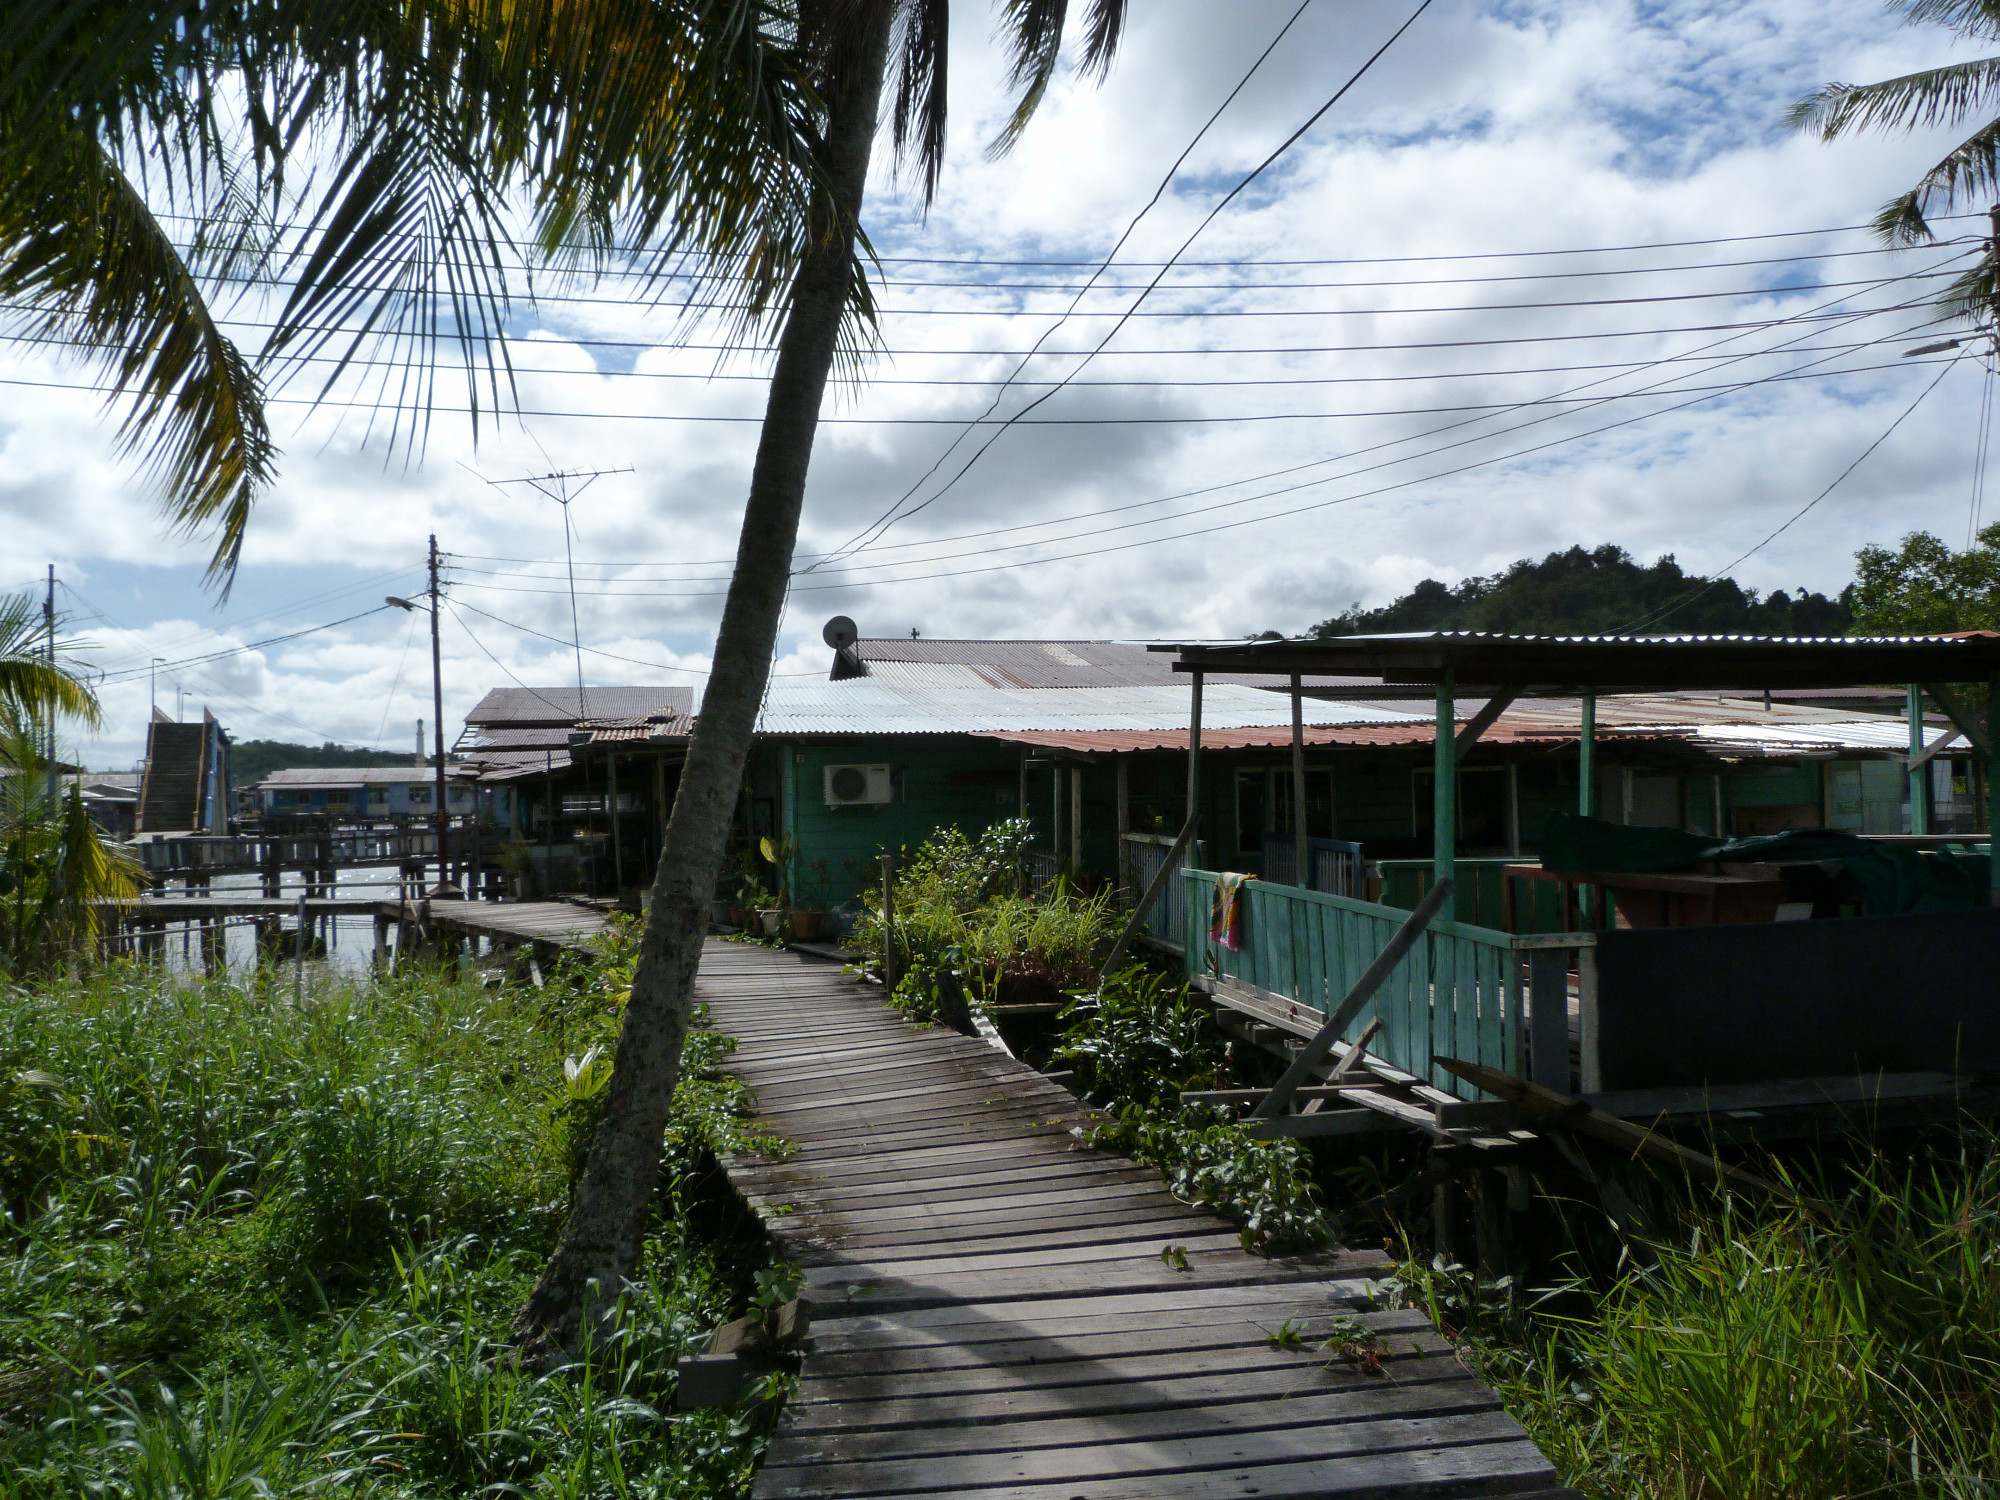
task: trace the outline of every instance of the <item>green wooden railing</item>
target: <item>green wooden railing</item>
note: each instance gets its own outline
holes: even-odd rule
[[[1461,1098],[1477,1098],[1479,1092],[1432,1064],[1437,1055],[1475,1061],[1519,1075],[1524,1072],[1520,969],[1509,934],[1484,927],[1435,921],[1349,1029],[1352,1037],[1377,1016],[1385,1023],[1369,1052]],[[1227,976],[1325,1014],[1336,1006],[1409,915],[1405,909],[1254,880],[1246,882],[1243,947],[1231,952],[1212,939],[1208,925],[1216,878],[1212,871],[1184,870],[1187,972]]]

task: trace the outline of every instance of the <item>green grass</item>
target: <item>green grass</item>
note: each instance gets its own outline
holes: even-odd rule
[[[1839,1168],[1821,1168],[1815,1190],[1835,1206],[1827,1220],[1732,1202],[1684,1209],[1672,1242],[1645,1247],[1639,1262],[1606,1287],[1579,1281],[1538,1295],[1474,1286],[1455,1268],[1412,1268],[1408,1281],[1442,1327],[1456,1331],[1570,1483],[1595,1496],[1680,1500],[1992,1499],[2000,1494],[2000,1142],[1981,1126],[1963,1135]]]
[[[602,1091],[621,995],[616,963],[536,990],[419,975],[373,983],[324,977],[296,1007],[288,986],[170,981],[144,968],[119,968],[86,982],[0,990],[0,1498],[80,1495],[195,1500],[315,1493],[346,1495],[720,1496],[740,1493],[762,1444],[770,1407],[684,1415],[673,1410],[673,1361],[753,1299],[783,1296],[786,1273],[721,1183],[711,1147],[740,1140],[737,1085],[714,1074],[729,1044],[697,1032],[674,1111],[659,1214],[641,1277],[604,1345],[573,1367],[541,1374],[514,1360],[507,1331],[559,1229]]]

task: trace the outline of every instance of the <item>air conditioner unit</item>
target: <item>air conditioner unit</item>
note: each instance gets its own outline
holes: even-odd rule
[[[878,805],[891,803],[894,799],[891,766],[884,764],[852,765],[828,765],[824,767],[824,796],[827,806]]]

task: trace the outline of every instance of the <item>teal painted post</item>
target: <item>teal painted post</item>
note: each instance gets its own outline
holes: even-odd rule
[[[1203,673],[1197,670],[1191,673],[1191,697],[1187,768],[1186,817],[1197,822],[1197,843],[1199,839],[1200,789],[1199,760],[1202,705]]]
[[[1996,818],[1996,808],[2000,808],[2000,673],[1990,678],[1987,712],[1987,733],[1990,752],[1987,759],[1986,787],[1988,803],[1988,828],[1989,900],[1993,906],[2000,907],[2000,838],[1993,837],[2000,818]]]
[[[1920,684],[1910,684],[1907,689],[1907,708],[1909,739],[1909,752],[1912,762],[1908,774],[1908,789],[1910,813],[1909,832],[1913,834],[1929,833],[1926,785],[1929,767],[1913,763],[1924,749],[1923,690]]]
[[[1455,700],[1455,673],[1447,667],[1440,678],[1437,689],[1434,770],[1434,840],[1433,885],[1455,878],[1457,827],[1457,774]],[[1439,921],[1455,920],[1455,895],[1447,898],[1438,915]]]
[[[798,824],[796,804],[797,794],[797,750],[793,744],[785,744],[782,750],[780,820],[781,845],[786,838],[796,841]],[[799,904],[796,882],[796,852],[778,873],[786,893],[794,906]]]
[[[1588,818],[1596,813],[1595,781],[1595,747],[1596,699],[1594,690],[1586,689],[1580,699],[1579,778],[1578,813]],[[1580,916],[1585,929],[1596,927],[1596,893],[1593,887],[1583,886],[1578,889]]]

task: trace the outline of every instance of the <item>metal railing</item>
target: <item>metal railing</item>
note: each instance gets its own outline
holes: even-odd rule
[[[1180,953],[1186,926],[1186,894],[1180,879],[1170,879],[1164,882],[1151,910],[1141,915],[1141,930],[1151,941]],[[1127,849],[1131,885],[1123,897],[1128,906],[1136,903],[1153,882],[1173,851],[1176,837],[1147,834],[1125,834],[1124,839]],[[1185,869],[1191,858],[1199,863],[1203,848],[1197,840],[1191,856],[1184,854],[1177,868]]]
[[[1315,837],[1307,839],[1307,867],[1310,877],[1302,882],[1295,877],[1295,841],[1288,836],[1266,835],[1262,845],[1262,878],[1278,884],[1299,885],[1322,893],[1358,897],[1365,893],[1361,843]]]
[[[1030,893],[1039,894],[1053,887],[1063,872],[1064,866],[1061,857],[1050,851],[1034,848],[1023,849],[1020,856],[1024,884]]]
[[[1525,1068],[1521,967],[1509,934],[1461,922],[1434,922],[1352,1025],[1355,1034],[1377,1017],[1384,1025],[1369,1051],[1392,1065],[1464,1099],[1478,1091],[1433,1065],[1433,1057],[1447,1056],[1521,1074]],[[1214,939],[1210,923],[1217,876],[1208,870],[1186,869],[1181,875],[1187,972],[1229,978],[1325,1015],[1337,1005],[1408,917],[1408,910],[1256,879],[1243,883],[1242,947],[1232,950]]]

